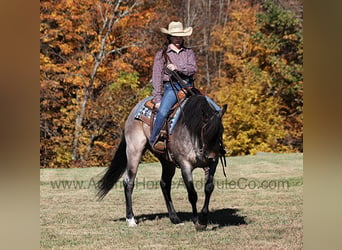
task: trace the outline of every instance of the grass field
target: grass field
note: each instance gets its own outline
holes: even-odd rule
[[[173,225],[167,217],[167,213],[159,183],[161,168],[159,163],[140,165],[133,197],[133,206],[138,227],[128,228],[125,221],[125,206],[122,181],[116,185],[103,201],[98,202],[95,197],[95,184],[106,168],[61,169],[40,169],[40,203],[41,249],[211,249],[302,249],[303,242],[303,154],[259,154],[255,156],[227,157],[226,179],[219,164],[215,177],[216,186],[211,199],[208,229],[197,233],[191,221],[191,206],[187,199],[187,193],[181,179],[180,170],[176,171],[172,192],[175,207],[180,217],[184,221],[184,225]],[[197,168],[193,173],[199,198],[198,209],[202,208],[204,197],[203,170]]]

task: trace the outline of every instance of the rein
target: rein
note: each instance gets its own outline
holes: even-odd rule
[[[167,73],[171,74],[173,76],[177,79],[180,86],[181,86],[181,91],[187,96],[189,93],[190,95],[191,96],[196,95],[190,88],[186,88],[184,80],[182,79],[176,71],[168,70],[170,69],[166,68]],[[180,101],[178,97],[178,95],[175,87],[175,83],[178,83],[172,80],[172,78],[170,78],[170,83],[173,91],[177,99],[177,103],[178,103],[183,114],[184,114],[183,111]]]
[[[185,90],[185,83],[184,81],[179,75],[176,71],[173,71],[167,68],[166,66],[167,62],[172,63],[171,59],[170,58],[167,53],[164,54],[165,64],[165,69],[166,73],[167,73],[175,77],[178,82],[182,88],[181,90],[185,93],[183,94],[187,94],[187,92]],[[175,90],[174,87],[174,81],[173,83],[172,78],[170,78],[170,82],[173,89],[175,91]],[[195,95],[195,93],[190,89],[186,90],[191,94],[189,95]],[[177,97],[177,93],[175,92],[175,93]],[[179,104],[179,99],[178,102]]]
[[[219,159],[220,157],[220,160],[223,171],[224,176],[227,177],[226,174],[225,170],[226,166],[226,160],[225,156],[226,152],[223,145],[222,138],[220,138],[220,152],[221,150],[220,154],[221,152]]]
[[[167,72],[172,74],[175,77],[182,88],[181,90],[186,94],[188,93],[184,90],[186,89],[184,80],[182,79],[176,71],[172,71],[168,69],[167,68]],[[196,94],[189,88],[187,90],[190,94],[191,96]],[[173,82],[170,78],[171,85],[173,85]]]

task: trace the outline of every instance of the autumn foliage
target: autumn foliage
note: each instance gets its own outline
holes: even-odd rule
[[[120,140],[123,124],[131,108],[141,99],[151,94],[150,78],[154,54],[163,43],[165,38],[158,30],[173,20],[180,20],[187,26],[194,26],[193,35],[184,41],[196,51],[199,71],[196,75],[196,86],[205,90],[219,105],[228,104],[228,111],[223,120],[225,128],[224,142],[230,155],[253,154],[260,151],[277,152],[302,151],[302,121],[303,91],[302,64],[303,58],[302,24],[301,13],[282,4],[282,1],[263,1],[259,4],[254,1],[226,1],[222,0],[200,1],[157,1],[41,0],[40,5],[41,10],[40,41],[40,73],[41,95],[40,106],[41,112],[40,123],[41,167],[81,167],[108,164]],[[301,3],[293,1],[298,8]]]
[[[220,75],[213,80],[220,87],[210,92],[216,94],[219,100],[229,104],[230,116],[226,116],[223,121],[226,129],[226,143],[232,155],[253,154],[259,151],[280,152],[298,150],[298,142],[302,141],[302,60],[301,37],[294,16],[280,8],[270,1],[265,1],[263,6],[257,5],[251,6],[245,1],[236,1],[230,5],[230,21],[226,26],[218,25],[213,32],[213,45],[210,50],[223,52],[222,59],[223,69]]]

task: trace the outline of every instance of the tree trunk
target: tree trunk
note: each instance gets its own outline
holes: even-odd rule
[[[110,18],[104,18],[103,21],[104,22],[102,31],[106,30],[105,34],[102,36],[101,45],[99,53],[95,57],[95,62],[92,73],[90,77],[88,85],[84,89],[84,95],[83,100],[80,106],[80,111],[77,115],[75,121],[75,128],[73,144],[72,156],[72,160],[75,161],[79,160],[83,160],[79,152],[79,140],[81,136],[82,125],[86,111],[87,105],[90,95],[92,91],[95,78],[97,71],[104,58],[110,54],[120,50],[120,48],[118,49],[111,50],[106,53],[105,48],[108,42],[107,40],[112,30],[113,25],[120,21],[124,16],[128,15],[131,11],[137,4],[136,0],[129,9],[122,12],[117,12],[123,0],[119,0],[113,7],[111,11]]]

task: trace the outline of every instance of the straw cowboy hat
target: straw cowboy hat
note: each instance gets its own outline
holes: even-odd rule
[[[192,33],[193,28],[191,27],[190,27],[183,29],[183,24],[180,22],[172,22],[168,24],[168,29],[162,28],[160,28],[161,32],[172,36],[190,36]]]

